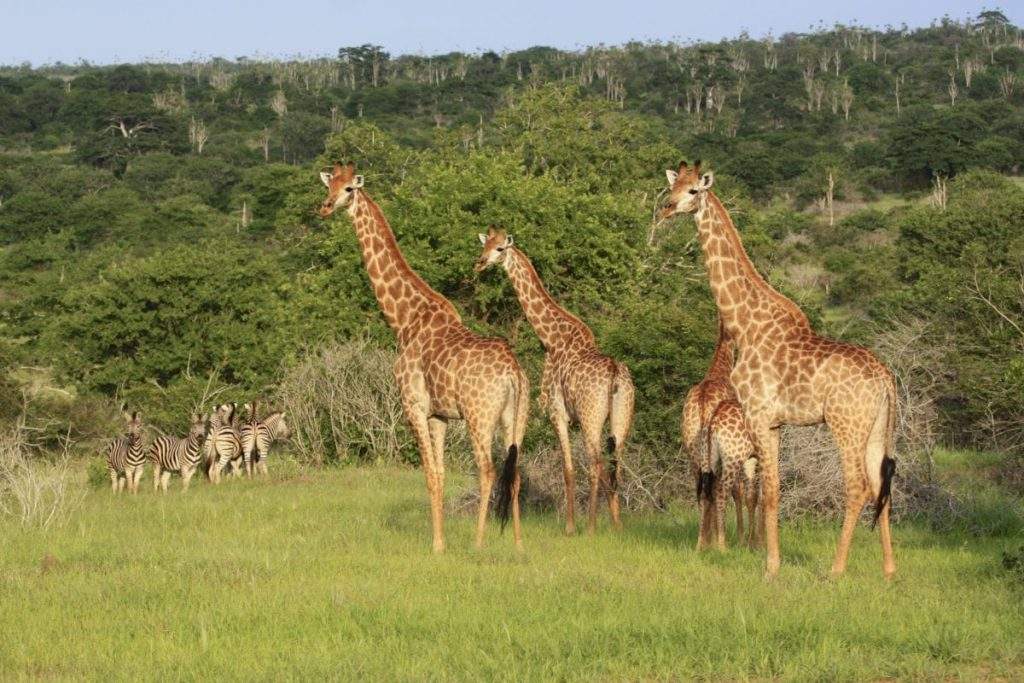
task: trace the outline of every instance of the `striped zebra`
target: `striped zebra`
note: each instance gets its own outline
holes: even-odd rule
[[[209,471],[210,479],[215,484],[219,483],[221,474],[228,463],[232,462],[232,471],[236,476],[240,474],[241,445],[238,426],[237,413],[237,405],[233,403],[219,407],[226,411],[221,413],[221,422],[215,429],[211,429],[208,438],[212,441],[211,450],[214,457]]]
[[[127,425],[127,434],[116,438],[109,445],[107,456],[107,464],[113,493],[123,491],[126,485],[129,491],[133,494],[137,493],[139,483],[143,473],[145,457],[141,433],[141,416],[136,410],[130,414],[123,412]]]
[[[231,404],[221,404],[213,406],[208,421],[208,427],[207,434],[204,445],[204,451],[205,457],[204,470],[208,477],[212,476],[211,473],[217,458],[214,448],[215,440],[212,436],[223,426],[229,422],[232,407]]]
[[[244,461],[247,474],[251,475],[253,466],[266,477],[267,473],[266,460],[273,442],[278,439],[288,439],[292,435],[285,419],[285,411],[274,412],[261,419],[257,416],[255,404],[247,405],[249,409],[249,417],[241,426],[240,434]]]
[[[156,439],[150,448],[150,457],[154,470],[154,490],[161,490],[166,493],[171,473],[178,472],[182,478],[183,490],[187,490],[191,479],[201,462],[201,448],[204,438],[206,425],[202,413],[195,413],[190,416],[191,423],[188,436],[184,439],[172,436],[161,436]]]

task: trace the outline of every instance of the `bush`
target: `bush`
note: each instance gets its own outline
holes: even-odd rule
[[[297,457],[303,462],[316,464],[383,461],[419,463],[419,455],[414,439],[406,424],[393,371],[394,353],[376,348],[364,341],[331,342],[307,355],[285,371],[277,394],[285,408],[293,431],[292,444]],[[466,452],[464,429],[449,429],[446,453]]]
[[[45,528],[67,520],[81,499],[81,493],[75,487],[66,449],[55,461],[49,462],[40,457],[28,443],[24,425],[19,423],[0,432],[0,515],[13,518],[26,526]]]

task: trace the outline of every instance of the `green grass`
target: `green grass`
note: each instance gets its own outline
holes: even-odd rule
[[[189,493],[115,498],[106,490],[91,490],[68,525],[47,531],[27,530],[5,520],[0,529],[0,678],[293,679],[331,678],[380,680],[455,679],[840,679],[1024,677],[1024,616],[1021,593],[1000,565],[1001,553],[1020,539],[935,534],[923,525],[900,524],[894,529],[900,574],[892,584],[882,580],[877,539],[866,527],[858,530],[847,577],[834,581],[826,578],[839,524],[808,521],[782,524],[783,571],[774,583],[763,582],[760,555],[744,550],[695,554],[695,516],[689,504],[669,513],[625,516],[625,532],[566,538],[555,515],[527,514],[524,530],[526,550],[520,555],[493,524],[484,551],[472,550],[472,516],[449,515],[447,555],[431,555],[424,486],[420,472],[392,467],[296,472],[267,482],[230,482],[216,489],[200,481]]]

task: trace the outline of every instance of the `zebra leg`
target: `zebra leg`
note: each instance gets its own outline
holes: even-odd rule
[[[215,474],[215,478],[212,480],[219,485],[221,475],[228,462],[227,456],[220,456],[214,466],[213,471]]]
[[[133,483],[133,488],[132,493],[137,495],[138,491],[140,482],[144,473],[144,465],[139,465],[136,469],[134,474]]]
[[[163,493],[167,493],[169,483],[171,476],[171,471],[163,471],[161,478],[161,488]]]
[[[182,477],[182,490],[187,491],[190,485],[190,481],[195,471],[195,468],[190,467],[188,468],[184,468],[181,473]]]
[[[154,465],[153,473],[154,475],[154,492],[158,491],[160,483],[161,477],[162,467],[157,461]]]
[[[247,445],[243,450],[242,457],[247,478],[251,478],[253,474],[253,449],[251,445]]]
[[[119,476],[115,470],[111,469],[110,468],[109,473],[111,481],[111,489],[114,494],[118,493],[118,482]]]

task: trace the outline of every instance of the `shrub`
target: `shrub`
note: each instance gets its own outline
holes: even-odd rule
[[[365,341],[331,342],[307,355],[285,371],[278,390],[278,395],[287,412],[293,432],[293,448],[300,461],[313,464],[381,461],[418,463],[419,456],[415,441],[406,424],[393,372],[394,354],[374,347]],[[450,429],[446,452],[465,452],[464,429]]]
[[[24,423],[19,423],[0,432],[0,515],[12,517],[27,526],[46,528],[54,524],[66,521],[81,499],[81,492],[75,487],[66,448],[54,461],[43,460],[27,442]]]

